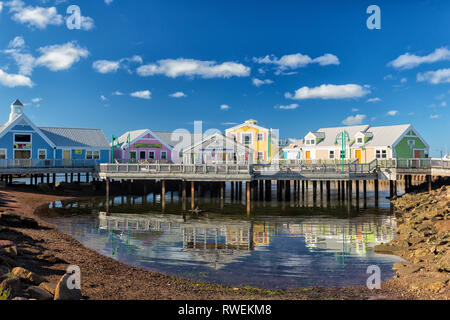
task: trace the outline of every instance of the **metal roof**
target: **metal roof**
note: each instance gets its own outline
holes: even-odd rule
[[[180,132],[174,131],[175,132],[154,131],[155,135],[156,135],[168,145],[178,150],[182,150],[204,139],[203,134],[199,133],[195,134],[181,131]]]
[[[373,134],[373,137],[364,146],[371,146],[375,147],[384,146],[392,146],[412,125],[395,125],[393,126],[385,126],[371,127],[366,131]]]
[[[23,106],[23,105],[19,99],[15,99],[17,100],[12,104],[15,106]]]
[[[317,136],[317,133],[323,133],[324,137],[320,135],[319,136],[324,139],[319,143],[318,142],[317,146],[326,146],[328,147],[335,146],[335,141],[338,134],[344,131],[347,131],[351,140],[353,140],[355,135],[359,132],[364,132],[371,126],[367,125],[363,125],[359,126],[348,126],[344,127],[326,128],[322,128],[312,133]]]
[[[146,129],[141,129],[139,130],[129,131],[125,133],[118,138],[118,142],[120,146],[125,143],[127,142],[128,134],[130,134],[130,142],[134,141],[134,140],[142,135],[146,132],[150,130]]]
[[[77,147],[98,148],[102,148],[109,149],[110,146],[102,130],[98,129],[86,129],[64,128],[45,127],[41,127],[40,130],[58,147]]]

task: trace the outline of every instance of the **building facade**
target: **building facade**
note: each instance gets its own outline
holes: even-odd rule
[[[112,142],[113,152],[114,156],[113,158],[114,162],[149,163],[159,162],[162,163],[171,163],[172,159],[172,147],[150,130],[148,129],[143,129],[141,130],[129,131],[120,136],[117,140]]]
[[[313,132],[309,132],[305,137],[302,146],[297,146],[301,151],[301,160],[345,160],[349,162],[357,161],[360,163],[369,163],[376,159],[381,160],[399,158],[405,159],[422,158],[428,158],[429,152],[429,146],[412,125],[401,125],[372,127],[368,125],[330,128],[323,128]]]
[[[48,127],[37,127],[23,112],[24,105],[17,99],[11,106],[11,110],[8,122],[0,127],[0,166],[5,167],[32,167],[41,166],[45,167],[58,166],[72,166],[75,164],[92,164],[104,162],[108,162],[110,157],[110,150],[109,145],[102,131],[98,129],[83,129]]]
[[[254,157],[254,151],[250,148],[234,140],[219,133],[216,133],[205,138],[199,142],[193,145],[183,149],[183,163],[188,164],[252,164]]]
[[[266,128],[259,126],[257,120],[248,120],[244,123],[230,128],[225,131],[226,136],[247,147],[254,150],[253,159],[253,163],[268,163],[279,156],[278,134],[275,130]]]

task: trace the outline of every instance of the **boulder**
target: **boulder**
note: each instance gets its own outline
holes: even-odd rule
[[[49,184],[45,183],[39,183],[37,187],[39,191],[46,192],[52,191],[51,190],[51,186]]]
[[[14,259],[7,256],[4,256],[0,255],[0,265],[2,265],[6,266],[10,268],[16,267],[17,265],[16,261]]]
[[[39,285],[40,288],[45,290],[53,295],[55,295],[55,288],[51,286],[47,283],[44,282]]]
[[[390,246],[385,244],[381,244],[374,247],[374,252],[377,253],[393,254],[396,252],[402,251],[402,250],[406,249],[405,247],[395,246]]]
[[[53,295],[46,290],[43,289],[39,287],[33,286],[31,286],[26,289],[25,293],[32,298],[39,300],[53,300]]]
[[[16,267],[10,272],[15,276],[35,285],[38,285],[45,281],[45,279],[35,273],[21,267]]]
[[[0,240],[0,248],[4,248],[13,246],[15,245],[14,242],[13,242],[9,240]]]
[[[66,274],[61,278],[56,287],[55,291],[54,300],[81,300],[82,296],[81,291],[80,289],[73,288],[75,289],[69,289],[67,285],[70,280],[70,274]]]
[[[12,277],[14,278],[9,278],[5,280],[0,284],[0,288],[4,289],[5,290],[10,290],[10,297],[13,297],[21,295],[22,291],[22,285],[20,279],[16,277]]]

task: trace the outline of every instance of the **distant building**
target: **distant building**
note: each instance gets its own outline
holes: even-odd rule
[[[235,126],[226,130],[226,136],[254,150],[253,159],[254,163],[266,163],[279,156],[279,147],[277,142],[278,138],[277,134],[275,130],[266,128],[259,126],[257,120],[247,120],[245,123]]]
[[[183,163],[188,164],[249,164],[253,163],[254,156],[254,151],[250,148],[234,140],[219,133],[215,133],[194,144],[183,149]]]
[[[429,152],[429,146],[412,125],[401,125],[372,127],[368,125],[328,128],[323,128],[313,132],[310,132],[305,136],[302,144],[299,143],[295,148],[289,147],[285,149],[285,153],[299,151],[301,155],[301,160],[338,160],[343,159],[351,161],[357,161],[360,163],[368,163],[376,159],[411,158],[428,158]]]
[[[143,129],[141,130],[129,131],[120,136],[114,143],[114,160],[118,162],[129,162],[134,163],[139,162],[143,163],[144,162],[151,163],[155,162],[170,163],[172,160],[172,151],[173,147],[168,144],[149,129]]]
[[[110,158],[110,146],[101,129],[82,129],[51,127],[38,127],[24,114],[23,110],[24,106],[18,99],[11,105],[11,110],[8,122],[0,127],[0,166],[9,168],[18,167],[40,167],[63,166],[86,165],[104,162],[108,162]]]

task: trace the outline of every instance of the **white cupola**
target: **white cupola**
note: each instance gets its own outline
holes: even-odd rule
[[[16,100],[11,106],[11,110],[9,118],[9,122],[13,121],[15,118],[23,114],[23,105],[18,98]]]

